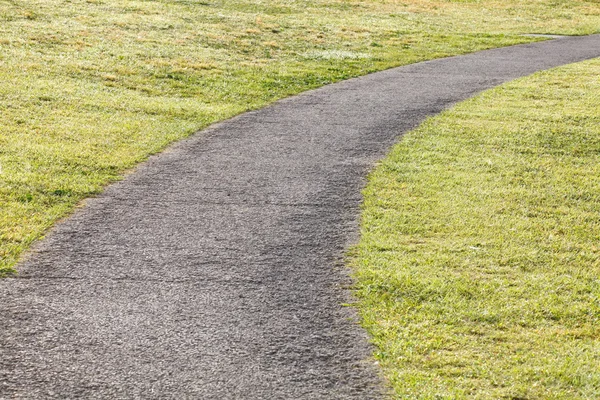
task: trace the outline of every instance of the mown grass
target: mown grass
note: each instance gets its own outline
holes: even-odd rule
[[[542,72],[486,92],[426,121],[421,127],[407,134],[370,176],[365,193],[361,241],[353,256],[361,313],[378,349],[376,355],[398,398],[427,399],[600,399],[600,59]]]
[[[599,32],[600,8],[595,0],[538,0],[522,3],[516,0],[489,1],[395,0],[363,1],[315,0],[230,1],[220,0],[0,0],[0,275],[10,273],[24,250],[84,198],[98,193],[107,183],[116,180],[128,169],[174,141],[210,124],[244,111],[261,107],[279,98],[342,79],[410,62],[535,40],[519,35],[525,32],[583,34]]]

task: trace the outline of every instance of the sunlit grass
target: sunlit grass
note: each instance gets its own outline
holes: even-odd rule
[[[261,107],[276,99],[339,80],[411,62],[535,40],[520,35],[527,32],[544,33],[585,34],[599,31],[600,8],[594,0],[514,1],[433,1],[415,0],[393,1],[281,1],[167,0],[151,1],[97,0],[0,0],[0,274],[10,272],[23,251],[60,217],[67,215],[80,200],[99,192],[107,183],[118,179],[124,171],[172,142],[210,124],[244,111]]]
[[[378,349],[376,354],[398,398],[425,399],[600,399],[600,58],[523,78],[485,93],[427,121],[415,131],[408,133],[371,175],[365,193],[361,244],[353,251],[361,313]]]

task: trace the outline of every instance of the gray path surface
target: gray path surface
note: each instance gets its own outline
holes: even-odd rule
[[[4,398],[345,399],[376,399],[381,393],[378,373],[370,360],[366,336],[357,325],[351,309],[339,305],[348,301],[348,278],[341,261],[345,247],[357,239],[360,193],[367,171],[404,132],[453,103],[501,83],[543,69],[600,56],[600,35],[505,48],[407,66],[336,84],[297,96],[211,127],[154,158],[57,227],[20,268],[20,277],[0,281],[0,397]]]

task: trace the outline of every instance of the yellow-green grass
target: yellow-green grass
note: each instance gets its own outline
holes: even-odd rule
[[[24,250],[60,218],[68,214],[82,199],[99,192],[107,183],[118,179],[128,169],[172,142],[208,125],[244,111],[261,107],[279,98],[331,82],[411,62],[535,40],[521,33],[589,34],[600,31],[600,6],[596,0],[521,0],[472,1],[386,0],[381,1],[285,0],[159,0],[155,1],[113,0],[0,0],[0,275],[10,273]]]
[[[376,345],[376,355],[398,399],[600,399],[600,58],[536,74],[486,92],[428,120],[401,140],[370,175],[364,201],[361,242],[352,253],[361,313]]]

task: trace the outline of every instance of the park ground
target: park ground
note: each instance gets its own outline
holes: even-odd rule
[[[377,348],[376,355],[397,398],[596,398],[600,392],[598,378],[598,265],[597,183],[599,63],[592,61],[523,79],[470,100],[409,134],[373,173],[365,192],[362,241],[352,252],[361,312]],[[0,254],[0,274],[9,276],[27,248],[78,205],[154,153],[212,123],[308,89],[371,72],[419,61],[544,39],[522,35],[527,33],[577,35],[600,32],[600,6],[597,1],[570,0],[534,1],[268,1],[49,1],[0,2]]]

